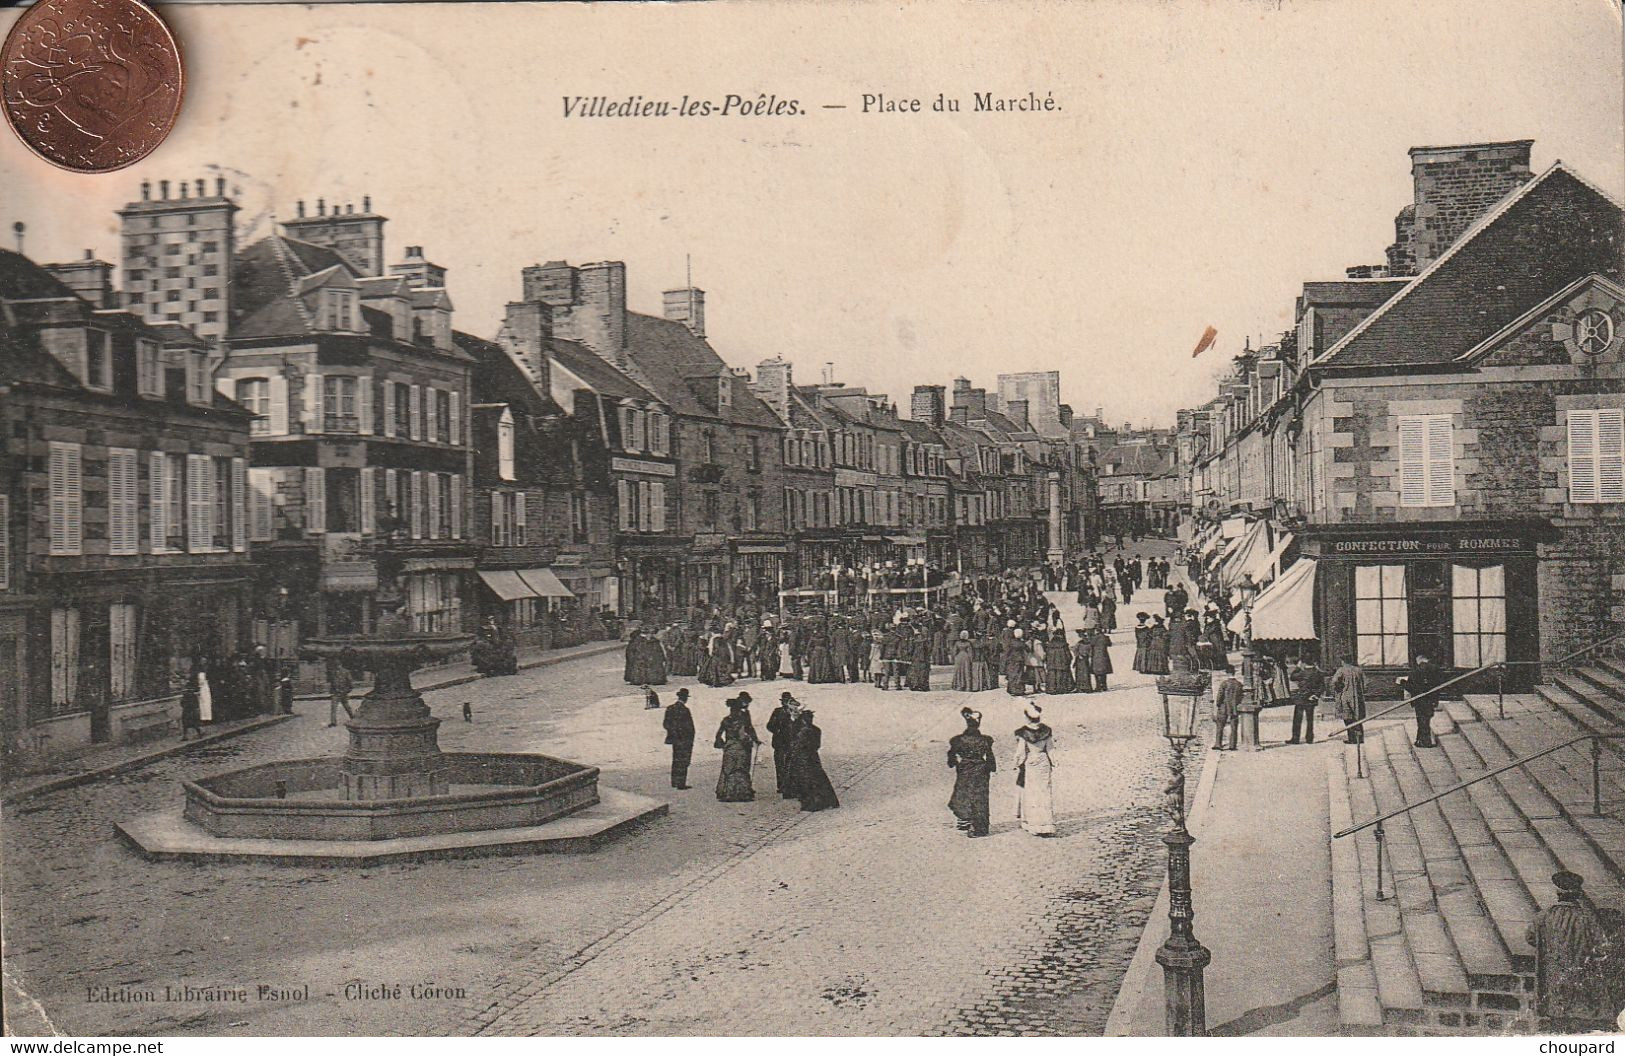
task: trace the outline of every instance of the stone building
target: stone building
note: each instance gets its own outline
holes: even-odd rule
[[[108,265],[95,261],[41,267],[15,253],[0,251],[0,705],[7,765],[23,765],[91,743],[160,735],[174,730],[177,694],[196,657],[224,658],[246,646],[250,578],[246,501],[250,414],[217,393],[207,378],[208,343],[177,326],[152,326],[132,310],[117,307]],[[245,702],[221,700],[219,717],[236,716]]]

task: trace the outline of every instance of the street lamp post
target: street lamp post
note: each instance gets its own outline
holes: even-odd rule
[[[1162,838],[1168,850],[1169,916],[1170,932],[1154,958],[1164,967],[1166,1032],[1168,1036],[1206,1036],[1204,970],[1211,960],[1211,953],[1194,938],[1192,923],[1194,917],[1189,850],[1195,841],[1186,827],[1184,754],[1195,734],[1200,690],[1196,687],[1159,685],[1163,707],[1164,733],[1173,749],[1172,778],[1167,790],[1175,827]]]

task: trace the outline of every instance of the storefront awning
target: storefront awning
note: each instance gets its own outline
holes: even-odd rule
[[[1241,537],[1247,529],[1248,523],[1244,517],[1232,517],[1224,520],[1221,524],[1221,536],[1226,539],[1233,539]]]
[[[1242,580],[1243,573],[1259,555],[1260,550],[1266,558],[1270,549],[1270,530],[1268,520],[1259,520],[1250,526],[1246,535],[1242,536],[1236,549],[1225,557],[1221,566],[1221,582],[1224,586],[1231,587],[1238,585]]]
[[[520,577],[516,572],[501,570],[490,571],[479,570],[478,574],[481,579],[502,601],[508,602],[537,597],[537,595]]]
[[[890,540],[894,545],[909,546],[923,546],[927,544],[926,538],[919,536],[893,536]]]
[[[788,546],[783,544],[758,544],[742,543],[736,545],[736,552],[742,555],[757,554],[787,554],[791,551]]]
[[[1266,549],[1262,546],[1256,547],[1240,570],[1241,575],[1250,574],[1256,584],[1262,586],[1274,580],[1280,573],[1280,564],[1286,550],[1295,537],[1290,533],[1282,533],[1277,539],[1273,549]]]
[[[572,598],[577,596],[568,589],[550,568],[534,568],[517,572],[518,577],[539,597]]]
[[[1314,599],[1317,562],[1311,559],[1300,559],[1255,600],[1252,610],[1252,640],[1257,641],[1282,640],[1313,640],[1318,638],[1314,621]],[[1244,633],[1246,614],[1241,612],[1231,619],[1230,627],[1237,633]]]

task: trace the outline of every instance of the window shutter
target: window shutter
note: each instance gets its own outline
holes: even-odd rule
[[[286,435],[289,431],[287,378],[279,372],[275,372],[268,378],[268,430],[271,435]]]
[[[358,432],[363,435],[370,435],[374,433],[373,414],[374,383],[372,378],[365,376],[361,376],[356,379],[357,387]]]
[[[404,507],[400,500],[399,494],[398,473],[396,469],[385,469],[384,474],[385,509],[391,512],[399,523],[404,514]],[[396,531],[400,529],[401,525],[397,522]]]
[[[323,398],[321,374],[307,373],[304,380],[304,420],[307,433],[322,433]]]
[[[397,411],[395,401],[395,393],[396,387],[393,381],[385,380],[382,386],[381,395],[383,421],[381,431],[384,436],[393,437],[397,434]]]
[[[430,443],[438,443],[442,440],[439,431],[439,401],[441,397],[441,393],[439,389],[432,386],[425,386],[422,391],[423,440]]]
[[[10,585],[10,567],[11,561],[9,496],[0,495],[0,590],[8,589]]]
[[[461,419],[461,395],[457,392],[450,392],[449,397],[449,426],[450,432],[449,443],[460,446],[463,442]]]
[[[152,452],[149,459],[149,531],[151,552],[160,553],[166,549],[168,534],[168,509],[166,459],[162,452]]]
[[[450,509],[449,514],[451,534],[452,539],[463,539],[463,494],[464,478],[460,475],[453,475],[448,476]]]
[[[422,471],[409,471],[409,502],[410,534],[412,539],[422,539],[423,533],[424,510],[422,492]]]
[[[231,521],[231,548],[233,552],[241,553],[246,551],[247,535],[246,459],[234,456],[231,461],[231,494],[230,499]]]
[[[305,499],[305,529],[307,534],[324,534],[327,517],[325,485],[325,470],[320,467],[306,467],[304,471]]]
[[[257,542],[271,541],[273,537],[273,500],[275,483],[272,470],[264,468],[249,469],[250,499],[250,540]]]
[[[1422,418],[1415,416],[1404,416],[1399,419],[1400,505],[1410,507],[1425,505],[1427,497],[1425,448],[1426,444],[1426,428]]]
[[[138,464],[136,451],[129,449],[109,449],[107,466],[108,553],[116,557],[139,554],[138,493]]]
[[[617,482],[619,511],[618,516],[619,531],[630,531],[631,523],[631,492],[632,486],[631,482],[623,480]]]
[[[490,495],[491,545],[496,546],[503,546],[508,544],[504,538],[502,529],[503,521],[503,504],[502,493],[494,490]]]
[[[1599,409],[1597,416],[1598,501],[1609,503],[1625,502],[1625,408]]]
[[[413,440],[420,440],[422,436],[422,409],[421,388],[416,385],[410,385],[409,390],[408,406],[409,428],[409,438]]]
[[[363,534],[371,535],[376,533],[375,467],[363,467],[360,472],[359,485],[360,529]]]
[[[1428,490],[1428,506],[1446,506],[1455,504],[1454,452],[1453,447],[1453,418],[1448,415],[1431,415],[1426,418],[1427,438]]]
[[[648,531],[652,522],[651,489],[649,482],[638,482],[638,494],[639,506],[637,516],[639,529]]]
[[[441,499],[440,474],[432,473],[427,475],[428,538],[432,540],[441,538],[440,528],[441,524]]]
[[[664,482],[656,482],[651,485],[651,500],[652,504],[650,530],[657,533],[666,531],[666,486]]]
[[[528,544],[527,527],[527,497],[525,492],[517,492],[514,496],[514,545],[523,546]]]
[[[1597,428],[1598,413],[1589,411],[1569,411],[1568,416],[1569,474],[1570,501],[1574,503],[1594,503],[1598,501],[1599,489]]]
[[[207,468],[203,463],[203,456],[188,454],[186,458],[185,497],[186,519],[186,543],[188,552],[200,552],[207,548],[209,540],[207,517],[208,509],[201,496],[205,478],[212,475],[205,472]]]

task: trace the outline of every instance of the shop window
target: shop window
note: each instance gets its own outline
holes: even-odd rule
[[[1504,565],[1494,565],[1481,567],[1452,565],[1452,624],[1454,639],[1454,663],[1455,667],[1474,668],[1484,665],[1503,662],[1506,658],[1506,598]]]
[[[1625,503],[1625,408],[1568,411],[1569,496],[1572,503]]]
[[[1357,662],[1364,666],[1385,667],[1406,666],[1409,662],[1409,617],[1404,565],[1364,565],[1355,567],[1355,627],[1357,643]]]

